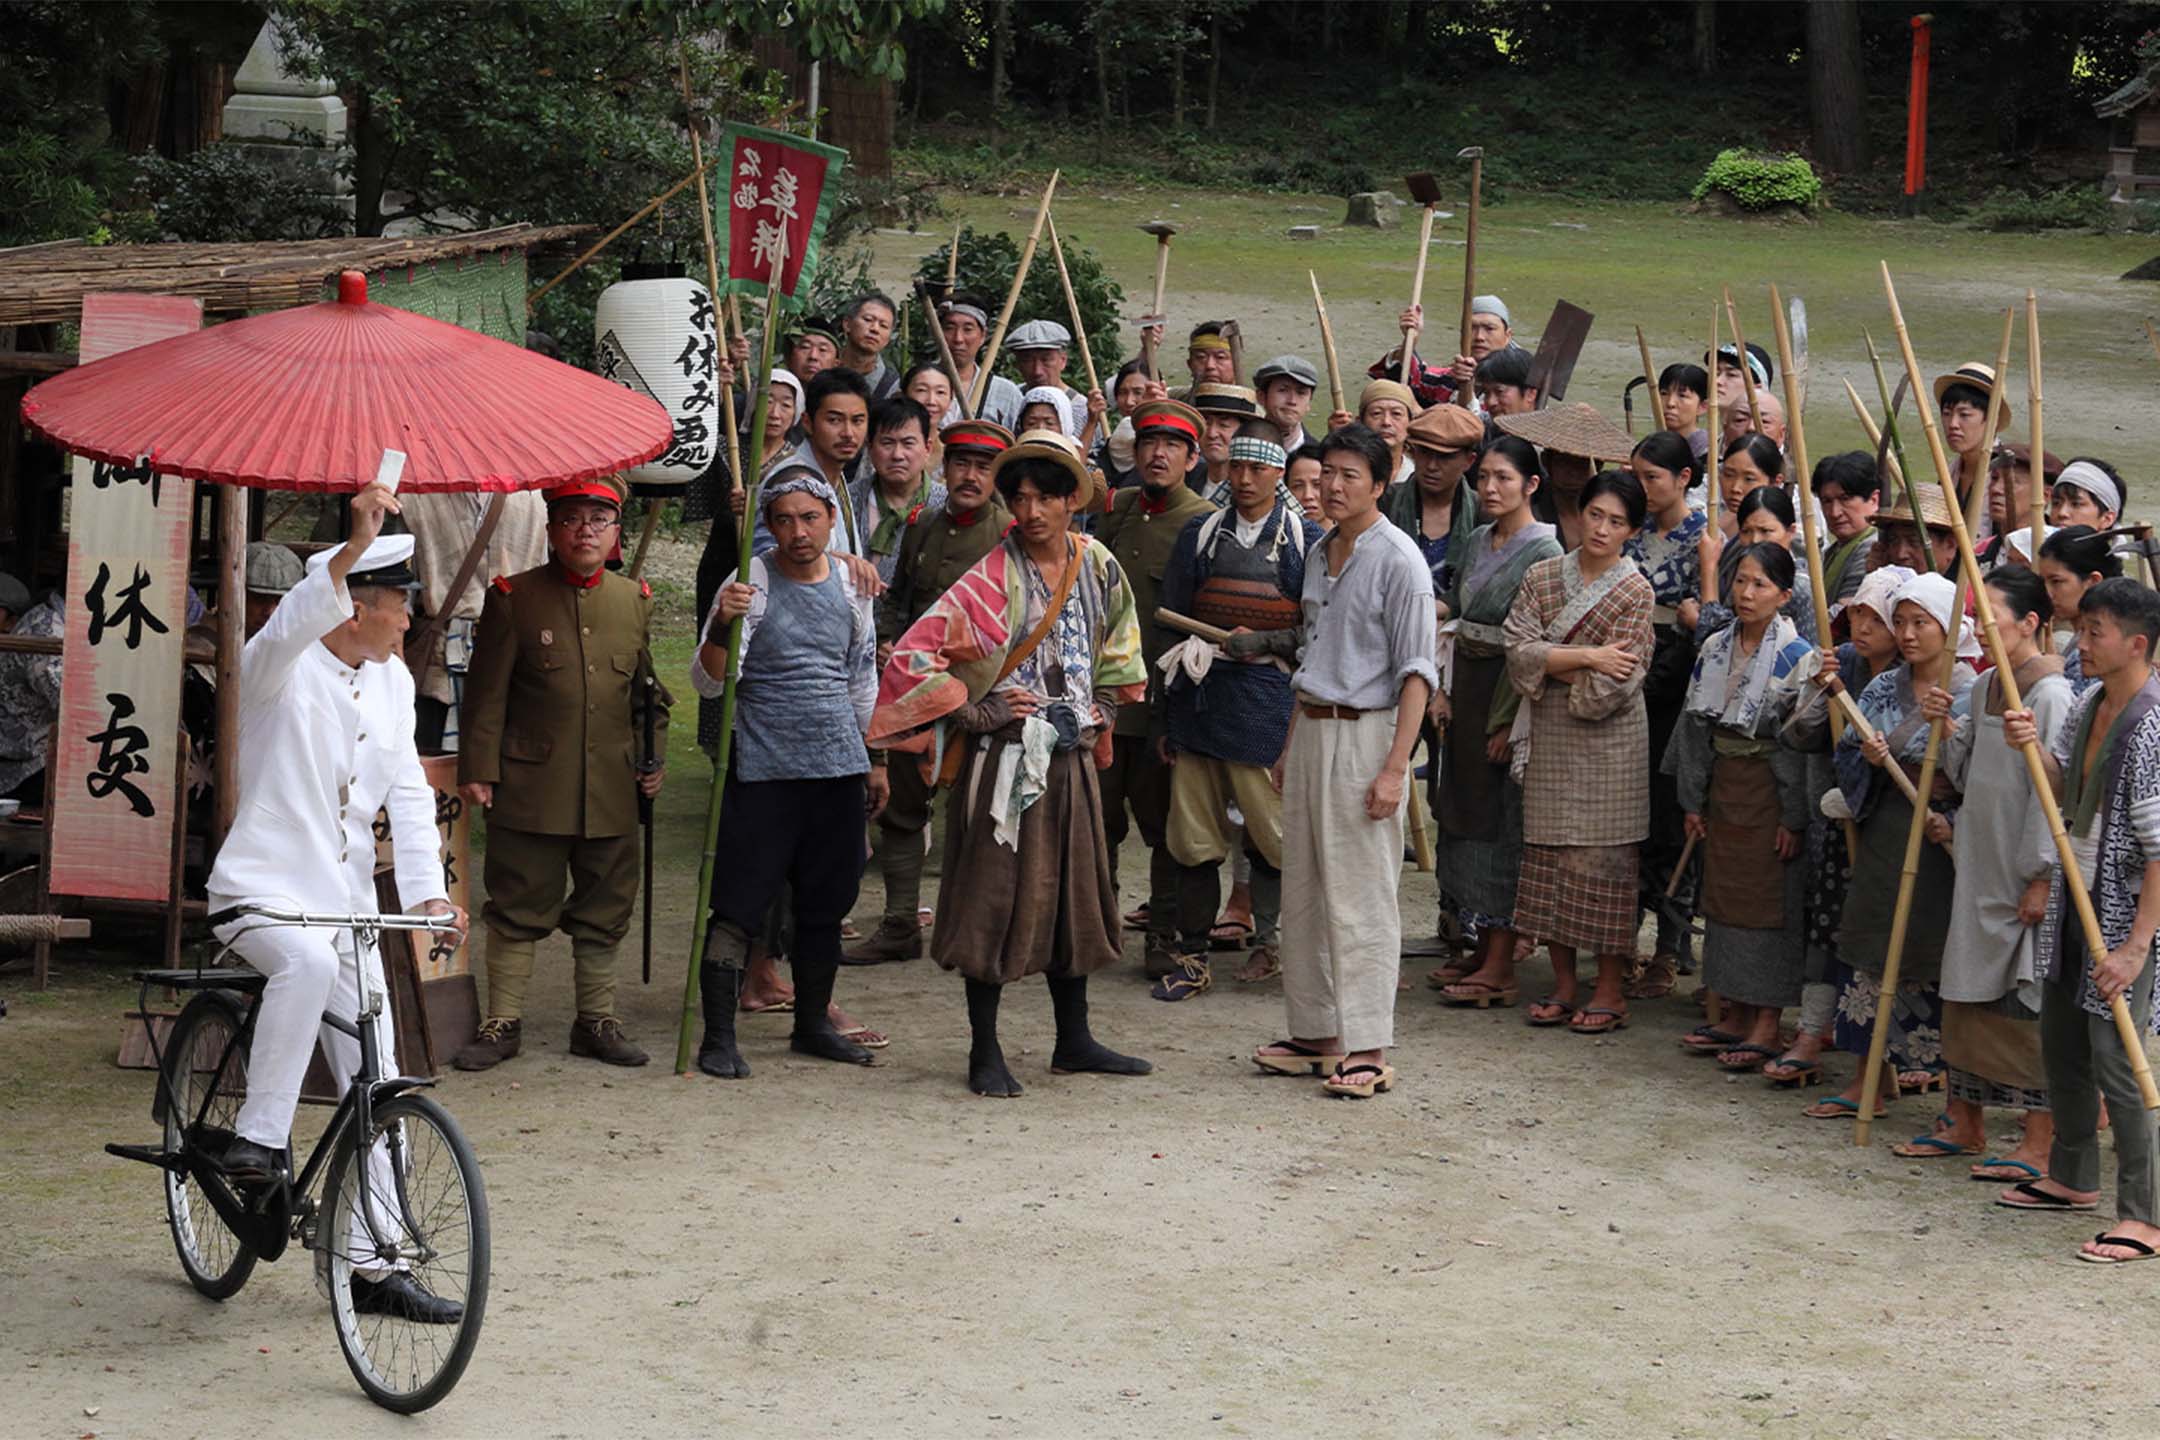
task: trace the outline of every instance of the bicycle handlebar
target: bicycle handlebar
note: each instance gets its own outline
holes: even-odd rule
[[[455,917],[418,914],[388,914],[307,912],[243,903],[214,913],[207,917],[213,930],[243,918],[257,918],[276,924],[321,928],[348,928],[366,927],[379,930],[453,933],[457,928]]]

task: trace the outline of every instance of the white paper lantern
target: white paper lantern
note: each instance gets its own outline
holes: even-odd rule
[[[605,378],[652,397],[674,417],[674,436],[669,448],[658,457],[626,472],[631,481],[640,485],[683,486],[707,469],[722,441],[717,366],[719,355],[715,307],[705,286],[686,277],[622,281],[607,288],[597,300],[595,327],[598,372]]]

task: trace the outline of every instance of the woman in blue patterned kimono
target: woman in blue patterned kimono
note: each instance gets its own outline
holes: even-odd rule
[[[2060,643],[2055,647],[2064,657],[2064,676],[2075,694],[2083,694],[2094,682],[2084,676],[2077,647],[2072,636],[2083,595],[2102,580],[2122,575],[2122,559],[2111,551],[2109,539],[2085,525],[2071,525],[2055,531],[2044,540],[2035,570],[2047,588]]]

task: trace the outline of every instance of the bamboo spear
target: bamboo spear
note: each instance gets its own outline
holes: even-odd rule
[[[1309,270],[1309,274],[1325,355],[1333,405],[1333,413],[1346,411],[1346,400],[1333,333],[1315,273]]]
[[[563,270],[531,292],[525,300],[528,311],[536,307],[541,298],[580,269],[622,234],[640,222],[695,181],[702,183],[704,167],[700,166],[692,176],[686,176],[649,201],[629,218],[616,227],[579,255]]]
[[[1826,647],[1832,644],[1827,586],[1803,424],[1802,405],[1796,382],[1790,330],[1784,305],[1776,284],[1770,284],[1774,329],[1786,400],[1789,446],[1797,475],[1802,533],[1817,629],[1818,645]],[[1859,849],[1856,824],[1849,818],[1843,824],[1849,858],[1857,862]],[[1830,711],[1830,728],[1833,744],[1842,736],[1842,717],[1834,705]]]
[[[1868,439],[1870,446],[1880,450],[1882,443],[1882,431],[1848,379],[1844,385],[1855,414]],[[1886,453],[1883,461],[1898,486],[1910,496],[1910,487],[1906,484],[1902,470],[1895,455]]]
[[[948,271],[946,281],[946,290],[948,299],[957,286],[958,252],[965,221],[956,221],[955,230],[948,257]]]
[[[1716,369],[1719,339],[1718,305],[1713,301],[1711,305],[1711,323],[1709,353],[1711,360],[1707,423],[1709,440],[1707,457],[1706,492],[1707,506],[1712,524],[1717,524],[1723,501],[1720,478],[1720,460],[1722,447]]]
[[[1048,217],[1052,198],[1061,173],[1054,169],[1040,202],[1037,213],[1017,266],[1013,280],[992,336],[978,360],[978,370],[972,390],[972,409],[979,414],[986,399],[993,370],[1011,318],[1029,271]]]
[[[2031,557],[2036,568],[2039,560],[2047,496],[2044,467],[2042,354],[2036,293],[2028,288],[2025,305],[2028,370],[2029,446]],[[2048,627],[2043,625],[2039,636],[2042,649],[2047,649],[2052,638]]]
[[[2090,961],[2097,968],[2109,950],[2094,908],[2036,739],[2021,747],[2031,782],[2062,866],[2064,886],[2083,929]],[[2119,994],[2110,1002],[2110,1012],[2147,1110],[2160,1110],[2160,1087],[2156,1087],[2143,1044],[2125,998]],[[1975,585],[1977,612],[2007,709],[2025,709],[1984,585]],[[1978,580],[1980,572],[1972,541],[1972,526],[1953,509],[1953,527],[1964,581]],[[1934,465],[1947,484],[1951,471],[1940,433],[1926,407],[1921,411]],[[1896,326],[1908,373],[1917,379],[1919,369],[1900,315]],[[1999,405],[2002,365],[2007,363],[2011,317],[2006,312],[2004,341],[1990,417]],[[1882,273],[1893,311],[1897,315],[1896,295],[1885,263]]]
[[[1896,404],[1885,374],[1880,354],[1871,335],[1864,328],[1863,333],[1884,411],[1883,431],[1889,435],[1889,454],[1895,458],[1898,475],[1902,481],[1908,508],[1917,519],[1921,512],[1915,479],[1904,454],[1896,420]],[[1881,444],[1879,434],[1875,443]]]
[[[743,620],[739,617],[729,625],[727,635],[728,660],[721,700],[721,720],[708,805],[699,887],[692,907],[695,920],[675,1061],[677,1074],[690,1074],[700,971],[705,952],[710,918],[710,899],[726,780],[730,769],[742,650]],[[786,258],[784,247],[776,246],[767,291],[767,311],[752,419],[749,469],[745,476],[745,504],[737,526],[739,534],[736,577],[746,580],[754,538],[756,505],[761,484],[774,343],[780,324],[779,284]]]
[[[1091,393],[1100,390],[1098,377],[1092,359],[1080,311],[1053,216],[1046,222],[1062,288],[1068,307],[1074,339],[1080,350]]]
[[[1742,382],[1742,397],[1747,403],[1753,428],[1759,432],[1761,417],[1755,413],[1757,393],[1765,388],[1757,385],[1753,377],[1751,353],[1748,349],[1729,287],[1722,287],[1725,311],[1734,340]],[[1715,373],[1713,352],[1713,387]]]
[[[1854,1145],[1866,1147],[1879,1093],[1891,1014],[1909,923],[1925,829],[1946,721],[1931,722],[1915,789],[1921,801],[1913,807],[1863,1079],[1862,1101],[1855,1113]],[[1957,663],[1956,649],[1973,580],[1979,571],[1959,567],[1938,684],[1948,689]],[[1936,464],[1946,509],[1952,515],[1954,532],[1967,528],[1952,474],[1941,448],[1939,429],[1930,406],[1918,407]],[[2006,309],[1981,452],[1990,454],[1997,425],[2012,333],[2011,315]],[[1890,293],[1895,332],[1910,375],[1920,373],[1893,288]],[[1970,528],[1977,530],[1985,487],[1975,485],[1964,503],[1971,507]],[[1925,523],[1917,509],[1914,517],[1926,545]],[[1886,287],[1891,286],[1886,263],[1882,270]]]
[[[1637,325],[1634,330],[1646,382],[1648,399],[1653,409],[1653,423],[1651,433],[1664,427],[1662,401],[1658,386],[1658,378],[1651,354],[1641,327]]]

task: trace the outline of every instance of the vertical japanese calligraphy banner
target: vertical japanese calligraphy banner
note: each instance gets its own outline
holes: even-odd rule
[[[58,750],[49,758],[47,795],[51,830],[50,889],[54,894],[161,901],[168,898],[178,753],[182,651],[187,621],[187,557],[193,482],[76,456],[73,463]],[[84,297],[80,350],[83,363],[202,328],[201,302],[157,295],[93,294]]]
[[[846,151],[776,130],[729,124],[722,135],[729,157],[729,182],[715,198],[716,227],[725,261],[722,292],[764,295],[778,262],[780,271],[779,300],[798,309],[806,302],[816,271],[833,190],[846,161]]]

